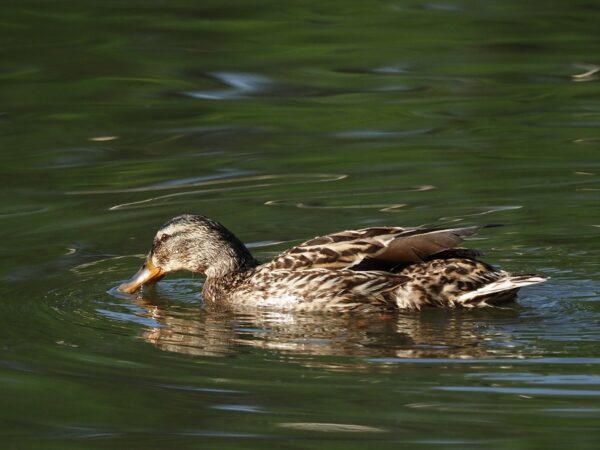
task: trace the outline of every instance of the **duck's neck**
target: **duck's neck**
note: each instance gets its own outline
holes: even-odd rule
[[[204,300],[209,303],[226,303],[230,298],[232,293],[252,275],[255,269],[259,264],[248,251],[244,258],[239,257],[235,258],[223,259],[205,271],[207,277],[202,290]]]
[[[211,265],[204,271],[208,279],[217,279],[238,275],[248,271],[259,265],[258,261],[256,260],[242,242],[236,239],[234,242],[228,242],[228,244],[221,247],[215,257]]]
[[[254,273],[253,269],[248,269],[248,270],[236,273],[232,273],[219,277],[207,277],[204,283],[202,291],[203,297],[206,302],[216,304],[221,304],[226,303],[231,300],[232,294]]]

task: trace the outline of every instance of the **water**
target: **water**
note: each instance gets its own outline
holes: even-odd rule
[[[0,76],[1,221],[0,382],[0,434],[3,448],[210,448],[231,449],[366,448],[598,448],[600,441],[600,239],[600,158],[597,24],[600,11],[593,3],[384,1],[283,4],[275,2],[9,2],[2,5]],[[421,313],[349,318],[263,313],[249,316],[203,309],[200,276],[174,275],[136,301],[112,289],[136,270],[157,227],[169,217],[186,212],[204,213],[225,223],[264,261],[305,238],[347,228],[381,225],[501,223],[504,227],[487,229],[470,244],[486,252],[488,261],[514,271],[534,271],[552,277],[548,283],[524,289],[518,303],[510,308],[478,311],[425,311]]]

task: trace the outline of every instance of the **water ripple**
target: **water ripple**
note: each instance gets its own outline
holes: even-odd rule
[[[153,197],[137,201],[118,204],[110,207],[109,210],[114,210],[147,207],[157,202],[174,198],[193,195],[202,195],[219,192],[227,192],[270,187],[280,185],[288,185],[329,182],[342,180],[347,177],[346,175],[326,174],[298,174],[290,175],[287,174],[283,175],[260,175],[249,177],[242,177],[230,179],[210,181],[185,185],[185,187],[200,186],[209,186],[228,184],[251,181],[257,182],[249,184],[245,183],[238,186],[227,186],[208,189],[196,190],[180,192]],[[171,189],[184,187],[181,184],[177,186],[168,186],[160,189]],[[155,187],[148,190],[157,190]],[[136,192],[144,192],[142,191],[136,190]]]
[[[422,129],[406,130],[381,130],[373,129],[351,130],[339,132],[333,134],[334,137],[349,139],[378,139],[413,136],[431,133],[436,129],[433,128],[420,128]]]
[[[382,212],[390,212],[408,206],[405,204],[400,203],[396,204],[365,204],[343,205],[333,206],[313,205],[300,202],[291,205],[301,209],[321,209],[325,210],[352,209],[377,209]],[[284,202],[286,201],[275,200],[271,200],[264,203],[267,206],[290,206]]]
[[[560,374],[542,375],[538,374],[513,372],[511,373],[494,373],[474,374],[466,375],[469,377],[492,381],[507,381],[524,382],[528,384],[553,385],[600,385],[600,375]]]
[[[528,387],[524,388],[514,387],[499,387],[495,386],[485,387],[463,386],[442,386],[433,388],[435,390],[456,392],[479,393],[489,393],[504,394],[523,395],[530,396],[534,395],[553,396],[587,397],[600,397],[600,390],[580,389],[561,389],[539,388],[532,388]]]
[[[315,97],[336,94],[342,91],[338,88],[330,88],[326,89],[294,84],[279,82],[260,74],[239,72],[214,72],[207,75],[226,87],[225,89],[190,91],[182,92],[185,96],[197,99],[222,101],[225,100],[239,100],[247,98],[276,96],[279,97]]]
[[[584,72],[577,74],[572,75],[572,80],[576,82],[584,82],[595,81],[600,79],[600,66],[593,64],[577,64],[576,67],[584,70]]]
[[[39,207],[34,207],[28,206],[21,210],[13,211],[5,209],[0,211],[0,218],[7,218],[45,213],[55,208],[49,206]]]
[[[315,431],[329,433],[371,433],[375,432],[377,433],[385,432],[389,431],[380,427],[367,426],[354,424],[332,423],[297,422],[284,422],[277,425],[281,427],[306,431]]]
[[[216,72],[211,75],[220,82],[230,87],[227,89],[208,91],[193,91],[185,92],[185,95],[194,98],[213,100],[221,100],[238,99],[268,91],[275,83],[268,78],[262,75],[247,73],[223,72]]]
[[[311,196],[311,202],[301,201],[295,201],[290,199],[282,200],[268,200],[263,204],[267,206],[278,206],[293,207],[301,209],[342,210],[345,209],[376,209],[382,212],[394,212],[408,205],[404,203],[357,203],[337,205],[328,204],[332,200],[349,198],[352,202],[358,197],[362,197],[375,196],[380,197],[384,191],[380,189],[376,192],[337,192],[327,195],[315,196]],[[432,185],[421,185],[407,188],[397,188],[392,190],[393,193],[412,192],[420,192],[429,191],[436,188]]]
[[[66,192],[67,195],[89,195],[142,192],[147,192],[179,189],[184,188],[225,184],[243,183],[249,181],[282,180],[288,180],[300,178],[301,180],[293,183],[313,183],[333,181],[337,181],[348,177],[344,174],[318,173],[273,174],[243,176],[234,176],[230,173],[223,175],[213,175],[202,177],[197,177],[182,179],[173,179],[145,186],[131,188],[95,190],[71,191]]]

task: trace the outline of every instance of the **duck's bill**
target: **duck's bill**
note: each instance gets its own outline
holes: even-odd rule
[[[142,287],[142,285],[152,284],[160,280],[164,275],[164,273],[152,263],[150,256],[148,256],[146,261],[135,275],[128,281],[120,285],[118,288],[121,292],[129,293],[133,293]]]

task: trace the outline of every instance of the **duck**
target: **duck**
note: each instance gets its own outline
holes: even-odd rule
[[[259,263],[240,239],[219,222],[203,215],[185,214],[172,218],[159,228],[143,265],[133,277],[117,287],[122,293],[133,294],[144,286],[154,284],[169,273],[183,271],[204,274],[206,278],[201,289],[205,304],[231,307],[268,309],[275,311],[319,311],[352,312],[416,311],[426,308],[469,308],[494,306],[515,300],[519,288],[547,281],[544,277],[533,274],[507,272],[480,260],[480,252],[459,245],[486,226],[477,225],[454,228],[400,227],[374,227],[341,231],[308,240],[283,252],[269,262]]]

